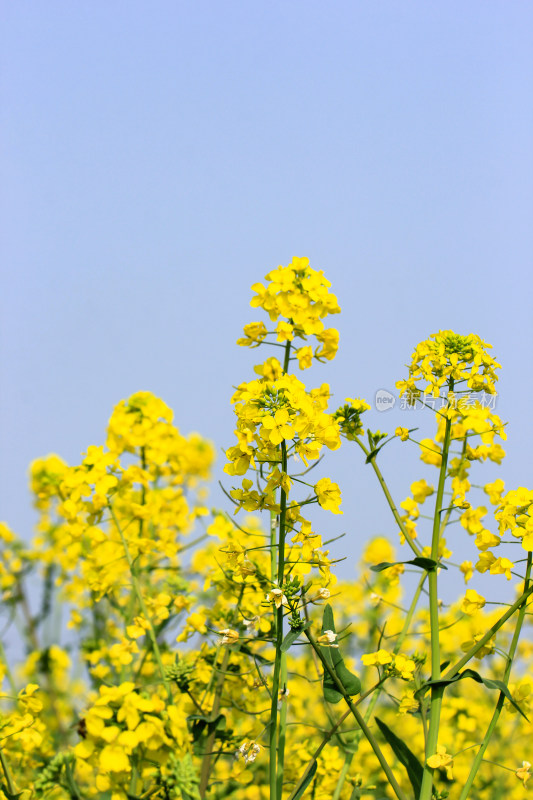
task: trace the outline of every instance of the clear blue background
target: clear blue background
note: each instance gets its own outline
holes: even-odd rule
[[[331,321],[342,331],[338,360],[303,374],[310,386],[329,380],[339,405],[347,395],[373,399],[378,388],[393,390],[416,343],[440,328],[477,333],[490,342],[504,367],[497,410],[510,424],[505,467],[486,466],[482,482],[504,476],[510,487],[531,482],[533,195],[533,4],[519,1],[326,0],[174,2],[49,1],[2,3],[2,243],[4,270],[2,301],[1,475],[2,517],[29,539],[34,519],[27,489],[26,469],[33,458],[55,451],[74,464],[89,444],[103,442],[105,425],[114,404],[140,388],[154,391],[173,407],[181,431],[198,430],[224,449],[233,444],[232,385],[250,378],[257,355],[233,345],[244,324],[259,317],[248,305],[251,285],[272,268],[304,254],[331,279],[344,313]],[[396,534],[370,472],[355,450],[348,447],[329,456],[322,472],[338,480],[344,492],[344,517],[322,513],[317,524],[325,538],[347,532],[333,552],[346,557],[343,574],[351,575],[363,541],[374,533]],[[383,467],[401,501],[415,477],[434,478],[430,468],[419,466],[417,448],[394,441],[383,454]],[[424,413],[395,411],[371,414],[370,425],[391,431],[399,424],[430,424]],[[472,559],[477,553],[460,528],[451,548]],[[216,487],[212,503],[226,505]]]

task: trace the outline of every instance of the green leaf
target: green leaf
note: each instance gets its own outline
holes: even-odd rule
[[[434,571],[438,568],[446,570],[448,569],[444,564],[437,562],[432,559],[423,557],[417,557],[405,563],[420,567],[425,570],[429,572]]]
[[[281,645],[281,652],[287,652],[291,646],[299,637],[302,632],[311,625],[311,621],[307,622],[299,628],[290,630],[285,636]]]
[[[443,564],[429,558],[421,557],[417,557],[408,561],[392,562],[382,562],[376,565],[370,567],[371,571],[380,572],[395,566],[403,564],[406,565],[413,565],[421,568],[429,572],[431,572],[439,568],[447,570],[447,567]]]
[[[339,663],[335,664],[335,672],[345,689],[347,694],[350,696],[356,695],[361,692],[361,683],[359,678],[346,667],[342,658],[341,657]]]
[[[7,800],[17,800],[22,796],[23,792],[23,791],[18,792],[14,793],[9,792],[9,791],[6,784],[2,783],[0,787],[5,796],[6,796]]]
[[[343,695],[338,690],[335,682],[328,671],[324,668],[323,685],[323,691],[325,700],[331,704],[335,704],[339,702],[343,699]],[[330,604],[326,604],[323,612],[322,633],[329,630],[336,633],[332,608]],[[326,647],[322,647],[322,653],[324,658],[333,671],[335,670],[332,654],[332,648]]]
[[[505,697],[522,716],[529,722],[528,718],[517,703],[513,699],[506,684],[499,680],[484,678],[477,672],[471,669],[467,669],[449,679],[428,680],[415,694],[415,698],[423,697],[428,688],[434,686],[445,687],[465,678],[469,678],[486,686],[490,689],[496,689],[502,693]]]
[[[326,604],[323,613],[322,632],[323,634],[326,630],[330,630],[336,633],[332,608],[330,604]]]
[[[329,703],[335,704],[339,702],[343,699],[343,695],[338,690],[335,682],[329,672],[324,668],[323,685],[323,691],[325,700]],[[322,648],[322,652],[325,659],[333,671],[335,671],[331,654],[331,648]]]
[[[378,447],[371,450],[371,451],[368,455],[365,460],[365,463],[368,464],[375,458],[380,451],[384,445],[382,445]]]
[[[415,797],[419,797],[421,788],[423,772],[423,766],[402,739],[398,738],[394,732],[383,722],[375,716],[375,720],[382,734],[398,759],[405,767],[414,792]]]
[[[292,799],[293,800],[300,800],[304,793],[306,789],[309,785],[313,779],[317,770],[318,762],[315,760],[308,773],[302,783],[300,787]]]
[[[381,562],[378,564],[370,566],[370,570],[378,573],[395,566],[405,562]]]
[[[191,732],[193,736],[193,741],[196,743],[205,732],[208,736],[219,728],[223,729],[226,725],[226,717],[221,712],[215,719],[202,715],[189,715],[187,718],[188,721],[192,721]]]
[[[339,651],[339,648],[323,647],[322,652],[326,661],[332,669],[345,690],[347,695],[351,696],[360,693],[361,689],[361,684],[359,678],[348,670]],[[324,670],[323,685],[324,696],[327,702],[334,704],[340,702],[343,698],[343,694],[339,691],[335,682],[327,670]],[[322,633],[328,630],[336,632],[335,627],[332,607],[328,604],[324,607],[322,629]]]

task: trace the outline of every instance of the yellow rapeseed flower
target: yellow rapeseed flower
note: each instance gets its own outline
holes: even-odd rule
[[[343,514],[339,507],[341,503],[341,493],[338,485],[326,477],[318,481],[314,488],[317,496],[318,501],[321,507],[335,514]]]
[[[442,745],[437,745],[437,753],[431,756],[427,760],[427,765],[433,769],[438,768],[444,769],[448,780],[453,780],[453,774],[452,769],[454,764],[453,757],[446,752],[446,748]]]

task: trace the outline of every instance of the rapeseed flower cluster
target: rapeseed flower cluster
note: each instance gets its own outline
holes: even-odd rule
[[[84,780],[95,787],[95,796],[111,789],[113,796],[126,798],[132,790],[142,792],[147,783],[159,783],[166,773],[166,767],[171,755],[182,758],[190,754],[190,737],[180,695],[169,704],[158,692],[140,692],[132,681],[128,681],[116,686],[100,686],[97,696],[82,718],[82,739],[74,749],[78,769]]]
[[[310,268],[308,258],[294,258],[288,267],[281,266],[265,275],[266,286],[261,283],[253,284],[252,289],[256,294],[250,303],[253,308],[263,308],[269,316],[271,322],[276,322],[275,330],[270,333],[263,322],[254,322],[245,326],[244,331],[245,336],[237,341],[240,346],[256,347],[264,341],[268,335],[275,335],[277,342],[281,343],[302,341],[306,342],[310,336],[314,336],[318,343],[314,349],[309,345],[298,347],[293,345],[295,357],[301,370],[309,368],[314,360],[330,360],[334,358],[338,349],[339,335],[337,330],[332,328],[325,329],[323,319],[330,314],[341,313],[336,298],[329,290],[331,284],[324,276],[323,272]]]
[[[409,402],[413,403],[423,395],[439,396],[443,387],[451,380],[454,386],[465,385],[472,392],[484,391],[489,394],[496,394],[495,384],[497,380],[495,370],[501,365],[488,354],[487,349],[492,347],[475,334],[460,335],[448,330],[442,330],[418,344],[412,356],[408,379],[397,382],[397,387],[400,391],[400,396],[407,395]]]

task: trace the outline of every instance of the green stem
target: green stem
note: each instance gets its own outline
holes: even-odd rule
[[[359,786],[355,785],[353,789],[352,793],[350,797],[350,800],[359,800],[362,796],[361,790]]]
[[[424,770],[420,794],[420,800],[430,800],[432,794],[434,769],[427,765],[427,759],[436,752],[437,748],[441,709],[444,690],[441,686],[431,686],[431,692],[429,728],[426,743]],[[443,509],[444,488],[447,475],[448,459],[451,437],[451,419],[446,417],[445,431],[443,445],[433,523],[431,551],[431,559],[437,563],[439,559],[439,546],[442,526],[441,513]],[[433,569],[428,575],[431,640],[431,680],[436,681],[440,676],[440,642],[438,596],[438,580],[437,569]],[[454,380],[449,378],[449,392],[453,391]]]
[[[16,790],[8,765],[3,752],[2,748],[0,746],[0,763],[2,767],[5,776],[7,788],[10,794],[15,794]]]
[[[135,761],[133,755],[130,760],[131,766],[132,764],[130,783],[130,795],[135,796],[137,785],[139,775],[136,761]]]
[[[348,752],[345,755],[345,760],[339,775],[335,789],[333,794],[331,800],[339,800],[341,795],[342,790],[354,756],[354,753]],[[345,714],[351,714],[350,709]]]
[[[282,665],[285,659],[281,651],[281,645],[283,641],[283,605],[276,609],[276,625],[275,656],[272,685],[271,708],[269,728],[269,772],[270,800],[281,800],[282,792],[286,723],[286,707],[278,723],[278,703]],[[277,579],[278,587],[283,590],[285,571],[285,550],[287,495],[285,491],[281,486],[280,493],[280,508],[277,549]],[[281,472],[287,474],[287,449],[285,439],[281,443]],[[283,372],[287,373],[290,360],[291,344],[288,340],[285,345]],[[273,567],[276,562],[272,561]]]
[[[284,361],[283,366],[283,372],[285,375],[288,371],[290,359],[291,345],[290,341],[287,341],[285,345]]]
[[[381,486],[395,520],[399,527],[406,541],[416,556],[421,556],[421,549],[414,541],[401,518],[384,478],[379,468],[376,463],[376,459],[372,458],[370,462]],[[356,436],[355,440],[368,458],[369,451],[360,439]]]
[[[496,726],[503,707],[505,698],[501,691],[498,700],[490,722],[483,740],[474,760],[469,774],[460,796],[458,800],[466,800],[470,789],[481,764],[486,750]],[[524,620],[526,609],[526,601],[524,601],[519,610],[514,633],[507,658],[506,666],[503,678],[503,682],[507,687],[510,676],[511,670]],[[526,572],[524,583],[524,593],[527,589],[531,578],[532,558],[532,553],[528,552]]]
[[[408,800],[397,781],[377,741],[355,704],[353,703],[344,686],[337,676],[335,671],[329,664],[323,655],[319,646],[309,630],[305,630],[305,634],[321,661],[325,670],[328,672],[337,689],[342,695],[351,712],[373,750],[385,774],[388,781],[398,800]]]
[[[287,497],[286,493],[282,487],[280,501],[280,519],[279,530],[278,553],[278,572],[277,579],[279,588],[283,589],[285,566],[285,549],[286,527],[286,519]],[[287,453],[285,440],[281,441],[282,459],[282,472],[286,474],[287,468]]]
[[[213,746],[215,742],[216,730],[209,735],[206,744],[206,750],[202,761],[199,790],[200,797],[204,798],[207,790],[210,772]],[[215,690],[215,695],[212,710],[209,718],[214,721],[218,715],[220,710],[222,689],[226,674],[231,651],[227,648],[224,653],[223,659],[220,670],[217,675]]]
[[[71,765],[68,759],[65,763],[65,776],[70,794],[71,798],[74,800],[82,800],[82,796],[79,789],[78,785],[73,775]]]
[[[278,780],[277,761],[278,755],[283,764],[283,754],[279,753],[278,728],[278,698],[280,686],[280,679],[282,656],[281,647],[283,639],[283,605],[276,609],[276,649],[273,675],[269,737],[269,764],[270,796],[271,800],[281,800],[281,796],[278,792]],[[279,588],[283,590],[285,563],[286,508],[287,498],[286,493],[282,487],[280,499],[279,533],[278,544],[278,564],[277,579]],[[282,455],[282,469],[285,473],[287,469],[287,456],[285,440],[281,442]],[[285,741],[285,736],[283,732],[283,745]]]
[[[162,681],[166,691],[169,703],[172,704],[173,699],[169,683],[166,676],[157,639],[153,625],[149,616],[147,608],[143,598],[141,588],[137,577],[135,568],[127,542],[121,527],[110,503],[109,508],[111,516],[120,536],[123,546],[130,571],[132,581],[132,585],[138,601],[141,611],[149,626],[148,631],[155,659],[159,669]]]
[[[286,736],[287,700],[284,696],[281,702],[281,707],[279,711],[278,753],[277,766],[277,795],[281,800],[282,792],[284,773],[284,763]],[[282,653],[280,675],[280,685],[282,690],[286,688],[287,680],[287,672],[286,653]]]
[[[277,566],[277,550],[276,546],[277,542],[276,540],[277,532],[277,516],[275,512],[271,510],[270,515],[270,556],[271,578],[272,583],[276,582]]]

